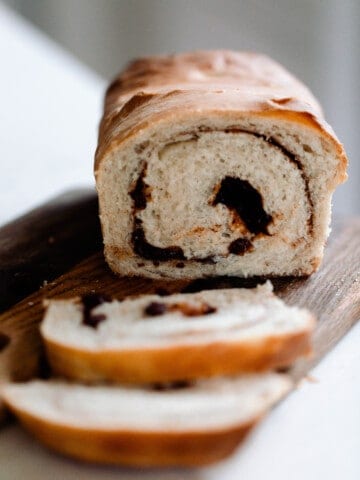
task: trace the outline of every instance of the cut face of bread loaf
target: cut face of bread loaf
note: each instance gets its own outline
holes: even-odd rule
[[[141,275],[156,278],[189,278],[222,275],[304,275],[312,273],[319,266],[329,228],[331,197],[336,186],[346,179],[346,156],[334,133],[324,119],[318,103],[306,88],[278,64],[263,55],[225,51],[213,51],[143,59],[131,64],[108,89],[96,156],[95,169],[106,258],[111,268],[121,275]]]
[[[118,464],[140,466],[200,465],[220,460],[231,453],[250,429],[290,388],[290,381],[284,375],[266,374],[259,375],[201,381],[187,387],[166,391],[150,389],[115,387],[97,387],[81,386],[52,381],[47,382],[35,381],[25,384],[16,384],[5,386],[1,393],[6,404],[18,417],[24,426],[44,444],[56,451],[80,459],[100,463]]]
[[[154,295],[145,295],[139,298],[98,304],[97,298],[86,298],[84,304],[80,299],[50,301],[41,329],[49,361],[54,373],[71,379],[89,382],[110,381],[133,383],[163,382],[266,370],[288,366],[299,356],[309,354],[311,350],[311,335],[315,321],[307,310],[287,306],[273,294],[270,282],[255,289],[236,289],[204,291],[196,294],[175,294],[165,297]]]

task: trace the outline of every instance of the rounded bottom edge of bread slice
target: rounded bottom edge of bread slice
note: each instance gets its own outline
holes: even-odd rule
[[[204,380],[179,388],[160,390],[152,388],[108,386],[88,386],[56,381],[44,381],[36,380],[23,384],[9,384],[2,386],[1,395],[8,408],[17,416],[24,428],[34,435],[40,442],[56,452],[76,459],[94,463],[135,467],[168,467],[172,466],[187,467],[210,464],[225,458],[232,453],[250,430],[276,402],[291,389],[291,382],[285,374],[268,373],[259,375],[252,375]]]
[[[50,301],[41,328],[41,332],[50,365],[55,375],[82,382],[95,383],[105,381],[138,384],[207,378],[214,376],[261,372],[288,367],[299,357],[309,355],[311,351],[311,337],[315,323],[313,315],[305,309],[287,305],[273,294],[271,283],[252,289],[231,289],[204,291],[194,294],[175,294],[164,297],[156,295],[144,295],[140,298],[103,303],[93,309],[94,319],[103,319],[93,328],[83,322],[83,305],[80,299]],[[150,306],[154,311],[151,315],[146,313]]]

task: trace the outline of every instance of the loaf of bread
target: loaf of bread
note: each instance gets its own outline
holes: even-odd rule
[[[54,373],[69,379],[89,382],[110,381],[132,383],[166,382],[180,380],[269,370],[289,366],[298,356],[310,354],[311,348],[311,335],[315,321],[309,312],[300,308],[287,306],[272,293],[272,286],[270,282],[254,289],[236,289],[204,291],[193,294],[175,294],[165,297],[154,295],[144,295],[139,298],[105,302],[102,296],[88,296],[72,300],[54,300],[49,302],[41,330],[49,361]]]
[[[329,231],[331,197],[335,187],[346,179],[346,157],[342,146],[325,120],[319,105],[308,89],[278,64],[263,55],[228,51],[211,51],[140,59],[133,62],[110,86],[106,95],[104,116],[101,123],[95,163],[95,170],[106,259],[112,269],[122,275],[140,275],[155,278],[189,278],[222,275],[252,276],[308,275],[316,270],[322,258],[324,245]]]
[[[266,411],[288,391],[291,385],[288,377],[278,374],[258,375],[200,381],[188,386],[179,384],[170,390],[100,386],[83,386],[52,381],[33,381],[27,384],[11,384],[3,387],[1,393],[6,404],[18,417],[22,424],[43,443],[52,449],[66,455],[92,462],[146,467],[178,465],[185,466],[206,464],[222,459],[233,451],[253,425],[263,416]]]

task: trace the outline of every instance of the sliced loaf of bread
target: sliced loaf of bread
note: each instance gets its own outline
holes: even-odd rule
[[[122,275],[139,275],[157,278],[194,278],[223,275],[247,276],[262,275],[306,275],[315,271],[320,264],[329,228],[332,193],[346,178],[347,161],[344,149],[325,120],[320,105],[306,87],[276,62],[263,55],[245,52],[223,51],[204,51],[174,55],[143,58],[133,62],[110,86],[107,92],[95,163],[95,170],[106,259],[112,269]]]
[[[109,381],[128,383],[145,383],[195,379],[205,377],[267,370],[290,365],[297,357],[311,353],[311,335],[315,322],[313,317],[307,310],[288,306],[273,294],[271,282],[253,289],[231,289],[204,291],[193,294],[174,294],[169,296],[147,295],[122,301],[111,301],[99,296],[88,296],[81,299],[50,301],[41,329],[49,361],[55,374],[75,380],[90,382]]]
[[[1,394],[5,402],[26,428],[51,449],[72,457],[93,462],[134,466],[168,466],[173,465],[186,466],[206,464],[222,459],[233,451],[248,431],[266,412],[276,402],[289,390],[291,383],[286,376],[277,374],[263,374],[229,378],[205,380],[180,389],[164,390],[102,386],[84,386],[52,381],[35,381],[25,384],[11,384],[2,388]]]

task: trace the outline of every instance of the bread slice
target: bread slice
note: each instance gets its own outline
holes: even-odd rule
[[[202,465],[220,460],[232,452],[250,429],[264,414],[275,403],[289,390],[291,383],[286,376],[277,374],[263,374],[243,377],[205,380],[184,388],[161,391],[150,389],[102,386],[98,387],[84,386],[53,381],[35,381],[25,384],[11,384],[2,388],[2,395],[5,403],[19,419],[26,429],[35,435],[37,439],[52,449],[75,458],[92,462],[144,467],[177,465],[181,466]]]
[[[329,230],[332,192],[346,177],[347,159],[343,148],[325,119],[318,103],[306,87],[282,67],[264,55],[244,52],[210,51],[141,59],[134,62],[112,83],[107,92],[95,163],[95,170],[106,259],[112,269],[122,275],[138,275],[156,278],[194,278],[223,275],[248,276],[308,275],[318,269]]]
[[[175,294],[168,296],[146,295],[133,299],[105,302],[102,297],[86,297],[83,302],[79,299],[50,301],[41,329],[49,361],[54,373],[74,380],[97,382],[103,380],[130,383],[164,382],[254,371],[262,371],[290,365],[298,356],[310,354],[311,349],[310,340],[315,321],[307,310],[287,306],[272,293],[272,284],[268,282],[254,289],[231,289],[204,291],[193,294]]]

